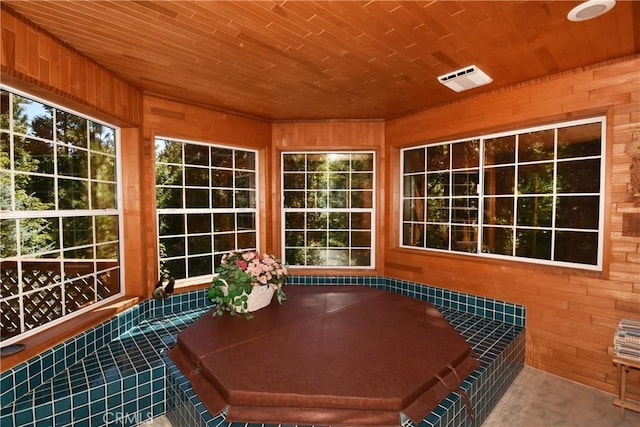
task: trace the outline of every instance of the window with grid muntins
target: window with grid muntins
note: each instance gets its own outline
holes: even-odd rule
[[[284,261],[291,266],[346,268],[370,268],[374,267],[375,217],[375,152],[282,152],[282,204]]]
[[[160,270],[164,277],[172,276],[179,280],[208,277],[212,275],[223,254],[230,251],[255,250],[257,246],[257,151],[240,149],[202,143],[162,138],[155,139],[156,198]]]
[[[602,238],[604,183],[604,151],[605,119],[600,117],[459,140],[402,149],[402,191],[401,246],[482,256],[575,267],[597,270],[602,268]]]
[[[120,294],[120,210],[118,196],[117,129],[20,93],[3,87],[0,91],[0,260],[0,284],[1,340],[9,340],[51,325],[98,302]]]

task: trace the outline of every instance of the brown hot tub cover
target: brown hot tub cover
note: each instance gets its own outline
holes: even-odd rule
[[[253,321],[231,316],[213,317],[210,312],[179,334],[177,345],[168,353],[191,383],[197,394],[211,413],[216,414],[228,406],[227,421],[294,424],[351,425],[400,425],[402,413],[416,424],[452,391],[456,391],[462,382],[478,365],[469,346],[431,304],[401,295],[360,286],[287,286],[288,301],[280,306],[273,304],[255,313]]]

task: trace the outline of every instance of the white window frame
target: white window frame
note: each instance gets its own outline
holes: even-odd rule
[[[405,147],[400,150],[400,214],[398,220],[400,230],[398,243],[400,247],[411,249],[446,253],[469,256],[506,260],[597,271],[603,271],[603,246],[604,236],[606,161],[606,116],[588,118],[561,122],[545,125],[508,131],[434,143]],[[554,130],[554,181],[557,174],[556,165],[565,161],[582,160],[596,158],[600,159],[599,217],[597,230],[592,231],[598,235],[597,241],[598,247],[596,264],[586,264],[525,257],[515,255],[516,244],[511,255],[504,255],[482,252],[482,248],[484,224],[484,172],[486,168],[483,161],[485,149],[485,140],[509,136],[515,136],[527,132],[534,132],[543,130]],[[451,215],[452,205],[449,205],[449,222],[443,223],[449,225],[449,249],[429,248],[404,244],[404,224],[408,222],[403,219],[405,200],[412,199],[405,197],[404,179],[405,175],[404,152],[412,150],[440,145],[448,145],[473,140],[480,140],[479,162],[478,205],[478,221],[477,225],[478,235],[476,252],[455,251],[451,249],[452,235],[451,227],[452,223]],[[599,156],[593,156],[573,157],[565,159],[558,159],[557,152],[557,130],[562,128],[600,122],[601,128],[601,143]],[[554,201],[553,206],[553,222],[551,227],[523,227],[537,229],[548,229],[555,235],[556,230],[576,231],[585,232],[581,229],[555,227],[555,214],[557,189],[554,184],[552,196]],[[513,198],[515,203],[519,194],[517,188],[518,179],[516,166],[524,164],[534,164],[535,162],[518,163],[516,145],[515,162],[498,166],[513,165],[516,169]],[[453,156],[450,156],[450,163],[447,171],[451,173],[460,170],[452,168]],[[554,236],[551,242],[551,256],[553,256],[556,241]],[[516,228],[515,208],[513,227]],[[570,196],[582,196],[583,194],[577,193]],[[449,193],[449,201],[455,198]],[[429,224],[425,217],[424,225]],[[589,192],[589,196],[596,195]],[[425,204],[428,199],[425,195]]]
[[[236,214],[241,213],[254,213],[256,241],[256,247],[238,247],[238,234],[237,221],[234,231],[229,233],[235,235],[235,250],[257,250],[260,246],[260,227],[258,206],[260,206],[259,193],[260,184],[259,179],[260,175],[259,150],[223,144],[157,135],[154,139],[154,177],[156,169],[156,156],[155,145],[158,140],[172,141],[184,144],[190,144],[208,147],[214,147],[232,151],[232,152],[241,151],[253,153],[255,157],[255,189],[255,208],[216,208],[211,205],[211,190],[216,187],[211,187],[211,181],[208,186],[210,203],[208,208],[187,208],[185,201],[185,191],[182,192],[183,204],[184,208],[156,208],[157,246],[157,257],[159,264],[163,261],[160,255],[160,215],[166,214],[173,215],[203,214],[230,213]],[[185,252],[184,256],[169,257],[164,260],[171,260],[184,258],[186,262],[185,270],[187,274],[186,278],[176,280],[176,287],[181,287],[211,282],[216,273],[188,277],[188,258],[202,256],[202,254],[196,254],[191,257],[188,253],[188,244],[187,240],[189,235],[185,225],[184,233],[172,236],[178,238],[182,236],[185,240]],[[213,250],[211,254],[212,260],[212,269],[215,273],[215,257],[229,252],[229,250],[216,250],[212,241],[211,246]],[[202,236],[208,235],[213,239],[215,234],[213,223],[209,233],[198,233]],[[185,177],[183,172],[181,189],[190,188],[185,182]],[[182,166],[186,166],[184,149],[182,151]],[[232,168],[223,168],[236,172],[235,164]],[[154,194],[159,185],[154,182]],[[210,164],[206,166],[211,170],[215,165]],[[235,189],[235,173],[234,175],[234,191]]]
[[[281,183],[280,187],[281,195],[281,248],[283,261],[288,264],[286,257],[286,241],[285,236],[286,226],[285,221],[286,213],[291,212],[318,213],[344,212],[351,213],[369,213],[371,218],[371,225],[369,229],[354,229],[369,231],[371,236],[370,259],[370,264],[365,266],[345,265],[307,265],[289,264],[293,267],[303,269],[352,270],[370,270],[375,269],[376,259],[376,241],[377,236],[376,232],[377,180],[377,156],[375,150],[355,150],[346,150],[316,151],[312,150],[292,151],[285,151],[281,152]],[[284,203],[285,198],[284,177],[285,173],[284,168],[284,155],[316,155],[320,154],[327,154],[325,155],[337,154],[342,155],[347,154],[351,155],[366,154],[372,155],[373,168],[372,169],[373,180],[372,185],[372,208],[285,208]],[[348,246],[346,249],[357,249],[357,247]],[[348,231],[355,230],[349,227]],[[308,174],[307,169],[303,173]],[[349,174],[353,171],[349,169]],[[326,190],[330,190],[327,186]]]
[[[58,186],[54,187],[56,208],[49,210],[19,211],[15,210],[15,200],[13,196],[11,210],[0,210],[0,219],[59,218],[59,226],[64,218],[77,217],[89,217],[93,219],[100,216],[117,216],[118,236],[117,245],[118,251],[117,266],[103,270],[97,271],[97,263],[101,261],[93,255],[94,272],[83,276],[65,278],[64,261],[64,251],[91,246],[95,247],[96,231],[93,227],[93,245],[86,245],[64,248],[63,227],[59,227],[60,248],[55,251],[36,253],[36,257],[47,256],[58,254],[58,258],[46,258],[60,265],[60,280],[54,284],[23,292],[22,286],[23,276],[21,268],[18,268],[19,291],[17,295],[12,295],[6,299],[19,298],[21,333],[2,341],[2,345],[7,345],[21,340],[106,305],[125,294],[125,271],[124,238],[123,234],[124,224],[122,185],[122,173],[120,157],[121,149],[121,133],[119,127],[42,98],[0,83],[0,88],[15,95],[35,101],[61,111],[72,114],[88,121],[114,129],[115,149],[114,159],[115,165],[116,209],[58,209]],[[93,277],[97,282],[97,276],[118,270],[119,292],[100,300],[96,291],[93,302],[86,307],[66,313],[65,288],[66,284],[85,277]],[[56,287],[61,287],[61,302],[63,313],[60,317],[25,331],[24,307],[22,301],[23,296]],[[58,174],[56,147],[67,145],[57,141],[55,113],[53,117],[53,133],[51,141],[37,136],[16,133],[11,119],[9,132],[11,144],[14,136],[28,138],[53,144],[54,172],[50,176],[54,179],[70,177]],[[19,266],[22,261],[21,246],[18,242],[16,248],[17,255],[4,260],[16,261]],[[10,171],[2,170],[10,175],[12,190],[15,184],[15,174],[12,157]],[[90,197],[92,183],[100,181],[89,177],[87,179],[89,187],[88,192]],[[13,117],[13,103],[9,102],[10,116]],[[87,154],[93,151],[87,142]],[[20,238],[16,226],[16,241]],[[13,150],[9,151],[13,156]]]

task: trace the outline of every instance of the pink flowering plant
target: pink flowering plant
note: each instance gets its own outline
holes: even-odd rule
[[[231,252],[223,255],[220,265],[215,270],[217,274],[214,278],[211,287],[207,290],[207,295],[216,306],[214,315],[222,315],[226,310],[232,315],[242,312],[246,312],[248,304],[248,296],[255,286],[268,286],[274,289],[279,304],[287,300],[282,287],[286,278],[289,274],[288,268],[272,255],[255,251],[247,251],[245,252]],[[252,318],[251,314],[246,314],[246,318]]]

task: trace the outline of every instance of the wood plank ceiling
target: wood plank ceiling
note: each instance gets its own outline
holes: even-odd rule
[[[340,119],[388,119],[545,76],[606,61],[637,55],[640,50],[640,2],[619,1],[612,11],[594,20],[570,23],[565,16],[580,1],[168,1],[28,1],[2,0],[2,7],[8,7],[145,92],[268,120]],[[437,76],[474,64],[495,79],[490,85],[457,94],[437,82]]]

